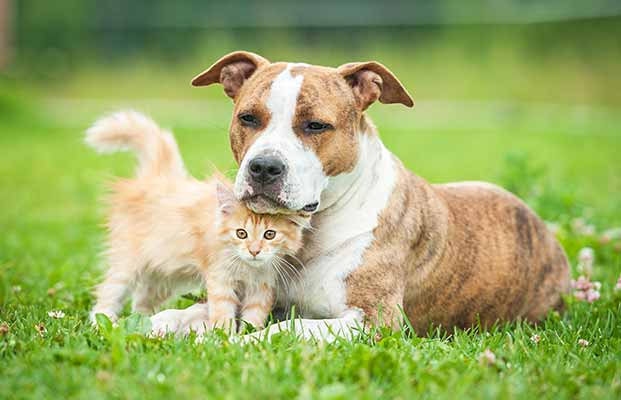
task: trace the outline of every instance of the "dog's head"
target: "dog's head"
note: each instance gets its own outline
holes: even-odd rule
[[[376,62],[349,63],[336,68],[286,63],[271,63],[259,55],[247,52],[234,52],[222,58],[192,81],[193,86],[204,86],[221,82],[226,94],[234,100],[234,110],[230,130],[230,142],[234,156],[240,167],[235,184],[235,195],[256,212],[283,213],[299,212],[312,213],[319,209],[321,195],[331,178],[351,171],[358,161],[358,144],[363,112],[376,100],[385,103],[399,103],[412,107],[414,102],[396,77],[384,66]]]

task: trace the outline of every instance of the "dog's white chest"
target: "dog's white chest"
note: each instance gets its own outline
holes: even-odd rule
[[[305,318],[332,318],[340,315],[347,310],[347,277],[363,263],[364,254],[375,239],[373,233],[379,222],[379,216],[385,208],[396,182],[396,171],[391,156],[379,142],[362,140],[361,145],[361,155],[368,155],[366,160],[373,160],[367,169],[360,166],[348,176],[342,176],[333,181],[333,190],[341,193],[336,202],[330,203],[331,192],[326,193],[327,203],[333,205],[313,217],[312,223],[315,229],[307,237],[300,257],[306,264],[302,272],[298,284],[292,286],[286,291],[287,295],[283,305],[295,304]]]
[[[303,270],[301,278],[297,284],[292,286],[287,292],[287,302],[297,306],[302,316],[306,318],[332,318],[341,314],[347,310],[347,296],[346,277],[362,263],[362,256],[374,238],[370,231],[356,236],[333,249],[310,259]]]

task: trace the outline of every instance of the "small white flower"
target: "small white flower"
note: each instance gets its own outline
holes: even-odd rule
[[[16,285],[12,287],[12,291],[15,293],[17,293],[21,292],[22,288],[20,287],[22,286]]]
[[[602,233],[601,240],[602,242],[607,243],[611,241],[612,240],[621,239],[621,228],[611,228]]]
[[[57,310],[55,311],[50,311],[47,313],[49,317],[56,319],[61,319],[65,317],[65,313],[61,310]]]
[[[546,225],[548,230],[552,233],[556,235],[560,230],[560,226],[558,223],[547,221],[545,221],[545,225]]]
[[[585,347],[589,346],[589,342],[587,340],[583,339],[579,339],[578,342],[578,343],[581,347]]]
[[[590,303],[592,303],[600,298],[600,292],[596,290],[588,290],[586,294],[586,300]]]
[[[582,273],[588,277],[591,276],[593,270],[593,266],[595,259],[595,255],[593,249],[589,247],[584,247],[579,251],[578,258],[578,271]]]
[[[576,233],[580,235],[587,236],[591,236],[595,234],[595,229],[594,225],[588,224],[584,218],[577,218],[572,220],[571,224],[572,230]]]
[[[494,365],[496,362],[496,357],[494,353],[488,348],[484,352],[480,354],[479,359],[479,363],[482,365]]]
[[[541,338],[538,334],[534,334],[530,339],[533,343],[538,344],[540,342]]]

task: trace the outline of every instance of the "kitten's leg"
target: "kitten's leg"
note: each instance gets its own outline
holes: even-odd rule
[[[96,287],[95,296],[96,294],[96,302],[90,314],[91,322],[96,323],[95,314],[104,314],[113,321],[116,321],[121,310],[125,299],[129,293],[130,287],[133,283],[134,278],[133,274],[117,269],[109,269],[103,282]]]
[[[218,328],[224,329],[230,334],[235,332],[236,328],[235,323],[235,317],[239,304],[239,300],[237,295],[232,287],[226,283],[213,278],[208,277],[206,282],[208,299],[209,329]]]
[[[275,296],[274,289],[266,284],[264,283],[255,287],[251,286],[246,288],[245,297],[242,303],[241,316],[242,320],[251,324],[257,328],[262,328],[273,306]],[[240,326],[240,330],[244,327]]]
[[[171,289],[168,282],[153,282],[150,280],[145,280],[138,284],[133,294],[132,309],[133,312],[149,315],[153,314],[159,306],[171,296]]]

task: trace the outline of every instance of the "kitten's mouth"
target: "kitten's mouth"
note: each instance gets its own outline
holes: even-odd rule
[[[255,257],[250,256],[249,254],[241,257],[242,264],[246,267],[252,269],[256,269],[265,271],[265,269],[270,268],[272,260],[272,256],[266,254],[260,253],[262,254]]]
[[[244,264],[245,262],[247,265],[255,268],[264,266],[265,264],[266,266],[266,260],[254,259],[249,258],[244,260]]]

